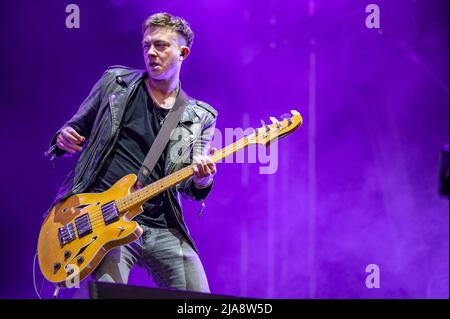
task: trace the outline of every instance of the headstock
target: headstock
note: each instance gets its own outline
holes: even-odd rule
[[[303,120],[302,116],[299,112],[295,110],[291,110],[291,114],[284,114],[281,118],[281,120],[279,120],[274,117],[270,117],[272,124],[268,125],[262,121],[262,126],[256,129],[255,132],[247,137],[249,142],[255,144],[262,144],[266,145],[276,138],[280,138],[293,132],[302,124]]]

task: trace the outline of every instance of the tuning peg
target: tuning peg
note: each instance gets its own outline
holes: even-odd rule
[[[292,110],[290,111],[292,115],[297,116],[295,115],[300,115],[300,113],[299,112],[295,110]]]
[[[264,120],[261,120],[262,127],[263,126],[266,130],[266,132],[269,132],[270,131],[270,127],[269,126],[265,124]]]
[[[281,117],[283,120],[287,120],[288,121],[288,125],[291,125],[292,124],[291,115],[288,113],[283,114]]]
[[[278,120],[278,119],[274,117],[270,117],[270,119],[274,125],[275,123],[277,127],[279,130],[282,126],[282,125]]]

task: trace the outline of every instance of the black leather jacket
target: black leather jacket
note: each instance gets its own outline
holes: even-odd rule
[[[111,151],[120,132],[123,116],[140,81],[147,72],[122,66],[111,66],[103,75],[93,88],[88,96],[82,103],[75,115],[58,130],[52,140],[47,154],[51,154],[53,159],[64,154],[64,151],[56,147],[56,137],[64,127],[71,126],[81,135],[86,137],[84,148],[74,169],[70,171],[62,185],[51,207],[57,203],[72,195],[84,192],[96,178],[104,162]],[[189,98],[188,103],[177,128],[171,138],[166,149],[165,175],[167,175],[189,164],[194,150],[203,154],[209,154],[210,144],[213,134],[217,115],[217,111],[209,105],[203,102]],[[180,228],[196,251],[197,249],[184,221],[182,212],[182,208],[179,196],[199,201],[203,201],[210,192],[212,185],[203,189],[194,188],[192,177],[167,191],[171,209]]]

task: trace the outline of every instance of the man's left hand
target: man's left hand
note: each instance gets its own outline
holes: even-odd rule
[[[212,182],[213,176],[216,172],[216,166],[214,162],[210,156],[201,155],[199,156],[194,156],[193,159],[194,163],[193,167],[194,177],[193,175],[194,185],[198,188],[204,188],[209,186]],[[216,148],[211,148],[211,156],[216,152]]]

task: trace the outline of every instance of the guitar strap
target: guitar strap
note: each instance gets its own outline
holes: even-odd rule
[[[177,126],[186,107],[188,99],[188,97],[184,91],[180,87],[179,93],[175,101],[174,105],[169,112],[152,145],[148,153],[138,174],[138,181],[141,185],[145,185],[145,183],[165,148],[168,142],[172,132],[175,127]]]

